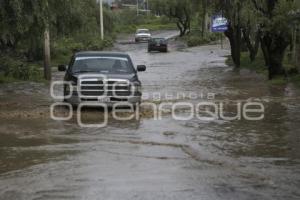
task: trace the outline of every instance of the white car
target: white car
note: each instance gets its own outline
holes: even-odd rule
[[[149,41],[151,38],[151,34],[149,30],[147,29],[139,29],[136,31],[135,38],[135,42],[145,41]]]

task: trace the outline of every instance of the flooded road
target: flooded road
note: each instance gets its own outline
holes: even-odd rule
[[[300,199],[300,90],[292,85],[276,86],[269,84],[263,76],[246,70],[234,70],[225,64],[225,58],[229,53],[228,49],[221,50],[219,44],[192,48],[187,48],[180,41],[170,40],[170,53],[147,53],[147,44],[132,44],[131,39],[124,35],[112,50],[130,53],[135,64],[144,64],[148,67],[146,72],[138,75],[143,84],[144,102],[156,103],[181,102],[191,103],[206,102],[226,102],[225,115],[233,115],[237,109],[237,102],[246,102],[253,101],[262,103],[265,108],[265,118],[259,121],[248,121],[244,119],[231,121],[221,119],[209,120],[200,120],[195,117],[185,121],[176,120],[167,112],[158,120],[153,119],[153,114],[148,108],[142,108],[140,120],[120,121],[110,119],[106,128],[80,128],[77,124],[75,117],[69,121],[55,121],[50,118],[49,107],[54,101],[49,94],[49,86],[42,83],[19,83],[0,85],[0,199],[155,199],[189,199],[202,200],[234,199],[238,200],[269,199]],[[90,110],[85,113],[91,118],[97,118],[102,112],[98,110]],[[173,30],[157,34],[157,36],[172,38],[176,34]],[[182,109],[176,114],[183,116],[190,114],[188,110]],[[61,80],[64,74],[55,72],[54,80]]]

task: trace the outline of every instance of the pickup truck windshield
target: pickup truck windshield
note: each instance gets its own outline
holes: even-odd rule
[[[78,57],[74,59],[76,60],[72,66],[72,72],[75,73],[96,72],[104,73],[111,74],[109,73],[118,74],[124,74],[133,73],[134,69],[127,58],[123,57]]]

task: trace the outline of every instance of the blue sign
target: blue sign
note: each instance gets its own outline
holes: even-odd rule
[[[212,17],[212,26],[211,28],[212,32],[224,32],[228,30],[228,20],[222,16],[220,15],[216,15]]]

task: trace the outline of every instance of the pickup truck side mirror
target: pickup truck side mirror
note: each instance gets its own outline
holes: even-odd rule
[[[138,73],[139,72],[143,72],[146,71],[146,66],[144,65],[138,65],[137,68]]]
[[[58,67],[58,71],[63,72],[67,70],[67,66],[65,65],[59,65]]]

